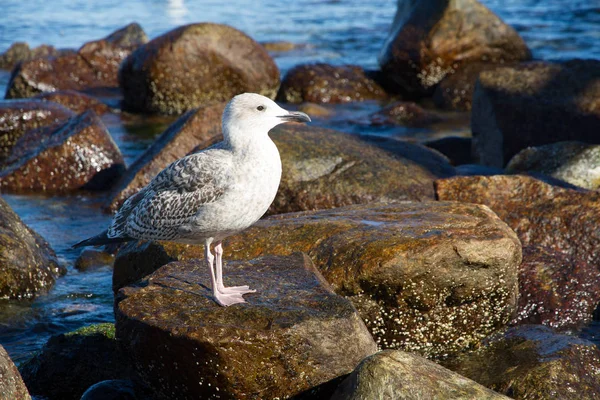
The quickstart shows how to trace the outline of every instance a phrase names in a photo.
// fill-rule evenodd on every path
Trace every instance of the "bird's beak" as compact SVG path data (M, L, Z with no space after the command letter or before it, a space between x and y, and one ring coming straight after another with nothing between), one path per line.
M292 112L288 112L288 114L280 116L277 117L281 119L285 122L311 122L311 121L310 117L306 114L302 112L298 111L294 111Z

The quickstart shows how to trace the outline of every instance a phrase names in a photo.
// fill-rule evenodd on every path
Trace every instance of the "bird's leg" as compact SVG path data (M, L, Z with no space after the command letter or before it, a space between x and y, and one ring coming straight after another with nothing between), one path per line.
M215 274L215 270L213 266L215 258L210 251L210 246L211 240L207 240L205 247L205 259L210 272L211 280L211 286L213 293L214 298L217 303L222 306L227 306L232 305L237 303L241 303L245 302L241 294L237 293L226 294L219 292Z
M216 258L216 276L217 290L224 294L229 294L233 293L238 294L254 293L257 290L252 290L246 285L243 286L225 287L223 282L222 273L222 257L223 251L222 246L222 242L218 241L214 247Z

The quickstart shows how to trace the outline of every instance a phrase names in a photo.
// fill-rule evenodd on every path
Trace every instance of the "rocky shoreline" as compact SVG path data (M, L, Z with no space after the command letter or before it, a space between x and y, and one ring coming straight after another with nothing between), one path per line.
M600 299L597 210L600 206L597 147L600 138L600 60L531 61L531 53L517 32L476 0L399 0L397 14L380 56L380 70L365 70L356 65L299 64L282 77L269 51L289 51L295 44L263 45L232 27L207 22L182 26L149 41L141 26L134 23L75 50L15 43L0 59L0 68L13 70L6 94L0 105L0 186L2 193L59 195L99 193L98 213L111 213L170 162L220 141L223 103L239 92L254 91L307 111L317 119L333 118L332 104L374 101L378 106L367 124L430 127L470 117L470 137L448 137L422 144L407 141L358 136L316 126L285 126L270 133L282 156L283 180L268 215L248 230L226 239L226 277L248 283L258 292L247 296L248 303L221 309L209 298L202 246L140 241L101 251L84 251L75 265L81 272L112 263L115 324L98 324L54 337L31 359L17 368L0 345L0 392L14 399L198 399L327 399L344 400L441 398L600 399L600 351L595 344L571 335L597 318ZM45 240L31 229L0 198L0 296L19 300L42 295L66 272ZM106 115L125 120L150 115L171 125L128 167L104 120Z

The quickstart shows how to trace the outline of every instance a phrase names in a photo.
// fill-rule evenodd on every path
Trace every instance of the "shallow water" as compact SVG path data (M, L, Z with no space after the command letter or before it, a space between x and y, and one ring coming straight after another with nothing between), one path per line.
M273 55L282 73L298 63L325 62L332 64L357 64L367 68L376 68L378 55L395 13L396 2L388 0L302 1L295 2L235 0L227 2L208 1L110 0L101 2L61 0L43 2L15 0L3 0L0 16L0 51L5 51L14 41L25 41L34 46L45 43L61 48L78 47L85 42L102 37L132 21L139 22L151 38L182 24L205 21L230 24L260 41L288 41L304 45L292 51ZM70 244L103 230L110 218L100 213L97 207L98 199L84 195L56 197L3 195L25 222L48 240L68 270L49 293L30 301L0 301L0 342L17 362L23 361L40 348L50 335L71 330L87 324L113 320L112 308L111 271L107 268L81 273L72 267L79 251L70 250ZM597 1L549 0L485 0L486 4L521 33L537 59L600 58L600 5ZM316 124L364 135L388 136L422 140L451 132L461 135L469 132L466 120L438 127L434 130L399 127L368 127L361 123L366 115L379 109L378 103L336 106L336 116L329 121L316 119ZM166 125L122 124L118 117L107 116L103 119L129 164L148 146ZM594 322L580 334L600 344L600 324ZM0 93L4 93L10 72L0 71Z

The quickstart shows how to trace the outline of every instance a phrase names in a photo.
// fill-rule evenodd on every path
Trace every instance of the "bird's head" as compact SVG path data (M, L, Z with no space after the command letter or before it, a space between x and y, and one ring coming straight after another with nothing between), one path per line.
M274 127L282 123L289 122L310 122L311 120L307 114L297 111L288 111L282 108L269 98L255 93L245 93L236 96L229 102L225 108L222 121L224 135L228 140L228 136L235 135L254 135L267 136L268 132Z

